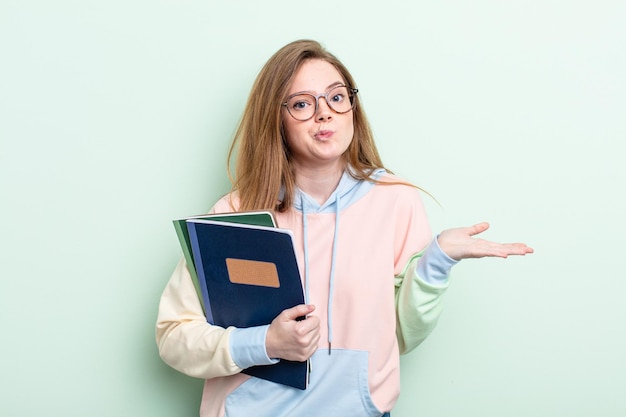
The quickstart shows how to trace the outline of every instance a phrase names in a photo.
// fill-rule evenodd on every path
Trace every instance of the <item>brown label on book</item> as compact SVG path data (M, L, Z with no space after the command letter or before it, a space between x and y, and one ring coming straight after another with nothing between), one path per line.
M258 261L230 258L226 258L226 263L230 281L234 283L278 288L280 285L275 263L270 262Z

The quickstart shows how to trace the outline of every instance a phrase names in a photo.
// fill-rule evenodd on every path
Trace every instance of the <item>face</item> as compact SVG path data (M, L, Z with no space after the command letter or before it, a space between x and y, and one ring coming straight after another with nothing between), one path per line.
M324 97L319 97L318 102L318 108L313 117L305 121L299 121L292 117L284 106L282 117L287 142L296 168L336 168L343 171L343 161L341 157L348 147L353 137L354 131L352 110L342 114L334 112L329 106ZM339 84L344 84L344 80L336 68L324 60L309 60L304 63L296 73L291 86L288 92L288 96L302 92L318 96L323 94ZM328 99L333 100L334 96Z

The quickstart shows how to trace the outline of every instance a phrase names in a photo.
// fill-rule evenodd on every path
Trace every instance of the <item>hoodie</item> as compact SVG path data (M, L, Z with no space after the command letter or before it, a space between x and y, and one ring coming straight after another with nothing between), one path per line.
M312 357L309 386L304 391L244 375L241 370L251 366L276 363L277 359L268 357L265 350L265 337L268 326L239 329L224 329L207 323L184 261L177 266L161 297L157 322L157 342L162 359L174 368L188 375L205 379L200 415L206 417L270 416L274 417L349 416L377 417L392 409L398 397L400 386L399 355L415 348L435 327L441 311L441 297L447 287L449 271L456 262L443 253L432 236L418 189L404 184L379 184L373 181L357 181L346 171L330 198L322 205L300 190L296 192L294 207L284 213L276 213L278 227L292 230L307 303L314 304L321 323L319 347ZM211 212L229 212L238 206L237 193L231 193L217 202ZM380 182L402 182L402 180L379 169L371 177Z

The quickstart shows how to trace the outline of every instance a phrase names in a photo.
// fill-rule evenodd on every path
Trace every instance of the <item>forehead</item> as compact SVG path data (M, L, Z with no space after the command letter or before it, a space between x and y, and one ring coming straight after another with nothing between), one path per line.
M310 60L304 62L294 75L289 91L290 94L304 91L316 93L322 93L334 84L345 82L337 69L331 64L323 60L316 59Z

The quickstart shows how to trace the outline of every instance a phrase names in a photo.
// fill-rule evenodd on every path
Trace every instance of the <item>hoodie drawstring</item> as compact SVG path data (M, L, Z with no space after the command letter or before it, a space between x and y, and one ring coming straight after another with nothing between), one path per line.
M333 338L332 329L332 310L334 291L335 265L337 246L338 237L340 197L338 193L336 196L335 213L335 226L334 231L332 252L330 276L329 285L328 308L328 341L329 355L331 354L332 336Z
M306 208L304 203L302 194L300 194L301 206L302 206L303 226L303 237L304 249L305 271L305 303L309 304L309 265L308 258L309 260L308 247L308 226L307 219Z
M337 192L335 202L335 224L333 240L330 274L327 317L328 335L328 353L331 354L333 333L332 330L332 309L334 293L334 288L335 270L339 222L339 216L340 196ZM300 195L303 220L303 236L305 267L305 302L309 304L309 269L308 236L308 223L306 209L306 204L304 204L302 193Z

